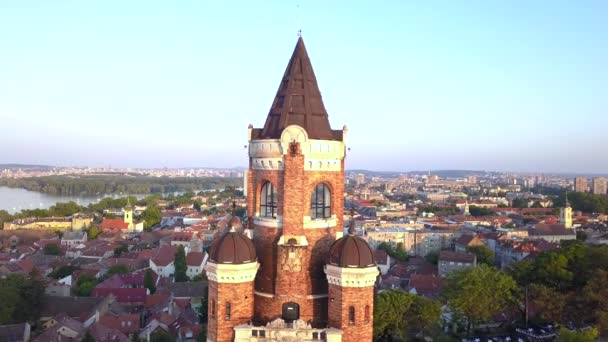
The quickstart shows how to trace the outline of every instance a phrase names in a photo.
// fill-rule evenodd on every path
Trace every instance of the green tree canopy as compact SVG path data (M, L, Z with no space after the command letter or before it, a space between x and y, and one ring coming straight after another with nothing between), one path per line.
M481 265L474 268L469 268L452 272L448 277L448 285L444 292L445 298L450 309L456 315L464 318L467 322L467 333L478 324L489 321L493 315L505 310L514 304L517 287L515 282L510 276L503 273L492 267L485 265Z
M144 276L144 287L146 288L150 291L150 295L154 293L156 289L152 272L150 269L147 269Z
M142 213L140 217L144 222L144 229L148 231L154 226L160 223L162 218L162 214L159 208L155 206L148 206Z
M476 255L478 264L494 265L495 264L494 259L494 252L490 249L484 246L471 246L467 248L467 251Z
M45 255L59 255L61 251L59 245L57 244L48 244L44 247L43 251Z
M129 270L127 266L123 264L118 264L110 267L107 272L108 277L109 277L116 274L125 274L129 273Z
M376 298L374 310L374 334L377 338L388 339L395 337L405 339L409 332L413 335L417 335L418 333L427 334L438 332L438 324L441 312L441 306L438 302L400 290L392 290L380 293Z
M175 269L174 278L175 282L183 282L188 281L187 272L187 268L185 252L184 247L180 245L176 251L174 265Z

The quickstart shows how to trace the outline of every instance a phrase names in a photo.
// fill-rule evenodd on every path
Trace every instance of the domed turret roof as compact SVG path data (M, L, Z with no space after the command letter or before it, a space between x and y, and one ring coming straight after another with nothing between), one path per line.
M222 236L214 241L211 246L209 252L209 261L220 264L240 264L252 262L258 259L253 241L243 234L232 231Z
M351 235L347 235L335 241L330 248L329 264L340 267L347 267L364 268L374 266L376 265L371 247L369 245L364 239L358 236Z
M371 267L376 265L373 252L368 243L362 238L356 235L354 224L354 214L349 229L348 235L347 235L335 241L330 248L329 260L329 264L340 267L361 268Z

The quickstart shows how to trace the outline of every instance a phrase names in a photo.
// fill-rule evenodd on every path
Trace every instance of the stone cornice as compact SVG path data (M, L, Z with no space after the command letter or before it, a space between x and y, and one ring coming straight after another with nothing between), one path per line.
M325 265L324 271L326 274L329 284L337 285L343 287L363 287L374 286L377 276L379 272L377 267L375 266L364 268L345 268L332 265Z
M210 281L214 281L218 283L242 283L254 281L258 269L260 265L258 262L254 262L241 264L217 264L212 262L208 262L205 268L207 277Z

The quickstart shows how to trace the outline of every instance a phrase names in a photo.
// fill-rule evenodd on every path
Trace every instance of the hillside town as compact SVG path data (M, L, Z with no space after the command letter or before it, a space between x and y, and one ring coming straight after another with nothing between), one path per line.
M15 341L55 341L57 335L77 340L90 336L97 341L127 341L135 337L146 341L167 334L181 341L194 341L201 334L207 303L207 277L205 270L212 242L232 227L248 225L243 192L238 190L218 201L204 194L170 200L158 199L152 204L161 211L160 221L149 227L141 217L148 207L137 202L91 214L75 213L69 217L19 218L5 223L1 236L0 277L7 279L14 277L35 278L42 286L37 299L42 305L36 319L23 317L24 321L0 326L0 335ZM565 241L578 240L590 245L608 244L608 214L575 211L566 198L562 206L559 197L530 192L531 184L520 185L510 179L470 177L460 179L440 178L434 175L403 176L396 179L366 178L361 174L349 174L344 207L353 209L344 215L345 228L353 223L358 234L372 246L380 274L375 285L377 292L397 289L432 299L439 299L450 272L490 264L507 273L514 264L561 248ZM488 325L508 326L515 318L508 315L498 316ZM441 324L446 330L451 321L445 316ZM576 197L576 192L563 192L564 196Z

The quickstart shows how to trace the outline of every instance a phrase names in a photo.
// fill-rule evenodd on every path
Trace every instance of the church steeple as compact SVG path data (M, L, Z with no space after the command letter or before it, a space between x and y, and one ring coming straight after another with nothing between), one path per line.
M259 138L264 139L278 139L285 128L290 125L299 125L305 129L310 139L333 140L341 140L341 137L334 137L322 99L315 75L303 40L300 36L284 74L280 85Z

